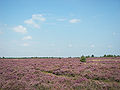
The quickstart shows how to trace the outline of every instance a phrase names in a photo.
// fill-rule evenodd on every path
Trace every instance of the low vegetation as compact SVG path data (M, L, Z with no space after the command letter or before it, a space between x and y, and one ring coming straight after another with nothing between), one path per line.
M51 58L43 59L39 58L27 59L0 59L0 90L119 90L120 86L120 57L112 58L114 57L100 57L102 58L94 57L86 58L86 56L82 56L81 58L82 62L81 62L79 57L77 58Z

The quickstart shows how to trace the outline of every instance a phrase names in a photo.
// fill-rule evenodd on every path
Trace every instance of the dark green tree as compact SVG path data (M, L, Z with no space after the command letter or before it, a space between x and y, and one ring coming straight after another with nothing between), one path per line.
M91 55L91 57L94 57L94 55Z
M81 56L80 61L82 62L86 62L86 57L85 56Z
M102 57L106 57L106 53L105 55Z
M91 57L89 56L89 55L85 57L87 58Z

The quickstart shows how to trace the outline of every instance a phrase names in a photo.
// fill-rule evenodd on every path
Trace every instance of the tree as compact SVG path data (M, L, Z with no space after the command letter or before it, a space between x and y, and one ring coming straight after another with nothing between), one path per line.
M107 55L107 57L113 57L113 55Z
M114 57L117 57L115 54Z
M82 62L86 62L86 57L82 56L81 55L80 61Z
M102 57L106 57L106 53L105 55Z
M94 55L91 55L91 57L94 57Z
M91 57L89 56L89 55L85 57L87 58Z

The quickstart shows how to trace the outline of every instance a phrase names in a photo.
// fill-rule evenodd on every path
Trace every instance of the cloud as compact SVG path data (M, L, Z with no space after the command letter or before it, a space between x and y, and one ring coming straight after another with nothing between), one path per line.
M29 20L25 20L24 23L30 25L31 25L36 28L40 28L41 27L32 20L34 19L27 19Z
M53 44L50 44L51 47L55 47L55 44L51 43Z
M46 21L46 17L45 19L42 14L33 14L31 19L25 20L24 23L30 25L31 25L36 28L40 28L40 24L39 26L38 22L42 22Z
M42 14L33 14L32 17L33 20L46 21L46 17L45 19Z
M71 48L74 46L71 44L69 44L68 47Z
M24 23L29 24L34 24L34 21L31 19L27 19L29 20L25 20Z
M24 33L22 34L27 33L27 29L21 25L14 27L13 29L15 32Z
M52 23L47 23L45 24L52 25L56 25L56 23L54 23L50 22Z
M72 19L68 21L71 23L77 23L81 21L78 19Z
M108 45L108 48L112 48L112 45Z
M21 45L23 46L29 46L29 44L28 43L24 43L24 44Z
M64 18L60 18L62 19L55 19L58 21L65 21L67 19Z
M0 34L2 34L2 31L0 31Z
M96 46L93 44L89 47L94 48Z
M113 32L112 35L115 36L120 36L120 32Z
M21 40L31 40L33 38L30 36L26 36Z
M113 34L114 37L116 34L116 32L111 33Z

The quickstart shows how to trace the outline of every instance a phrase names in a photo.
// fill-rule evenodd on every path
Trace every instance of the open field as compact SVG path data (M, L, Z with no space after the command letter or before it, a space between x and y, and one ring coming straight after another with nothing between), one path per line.
M0 90L120 90L120 57L113 58L109 57L105 57L107 58L87 58L87 61L85 62L80 62L80 59L78 58L64 58L36 59L0 59Z

